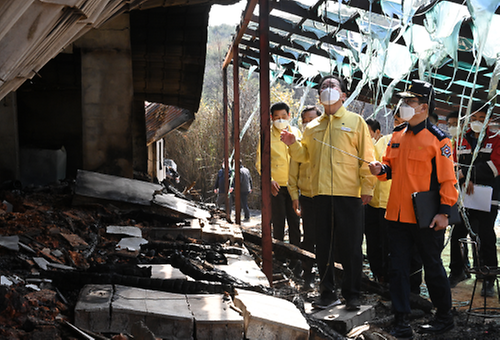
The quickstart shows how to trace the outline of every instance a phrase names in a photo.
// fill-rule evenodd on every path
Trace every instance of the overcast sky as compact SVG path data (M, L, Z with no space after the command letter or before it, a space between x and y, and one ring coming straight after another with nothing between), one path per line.
M240 24L242 12L244 10L247 2L246 0L242 0L234 5L223 6L221 5L213 5L210 12L209 21L209 26L215 26L223 24L227 24L233 26Z

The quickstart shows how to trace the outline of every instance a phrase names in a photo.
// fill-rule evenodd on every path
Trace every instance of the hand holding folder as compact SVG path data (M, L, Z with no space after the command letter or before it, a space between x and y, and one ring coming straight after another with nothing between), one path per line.
M416 192L412 194L413 205L414 207L417 223L420 228L429 228L430 225L434 217L438 214L440 205L440 195L438 190L434 190L432 191L420 192ZM451 225L456 224L461 222L461 218L458 210L457 203L451 207L448 222Z

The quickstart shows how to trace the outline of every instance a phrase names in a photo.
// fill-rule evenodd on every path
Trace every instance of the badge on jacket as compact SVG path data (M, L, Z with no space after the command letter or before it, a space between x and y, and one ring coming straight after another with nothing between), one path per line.
M448 145L443 145L445 146L441 147L441 154L444 156L449 158L451 155L451 147Z

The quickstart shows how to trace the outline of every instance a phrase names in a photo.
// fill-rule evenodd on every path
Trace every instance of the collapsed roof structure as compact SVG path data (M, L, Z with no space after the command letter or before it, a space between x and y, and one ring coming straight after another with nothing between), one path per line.
M392 93L405 89L413 78L425 79L434 85L436 92L436 111L440 116L476 100L495 100L500 70L500 44L494 36L500 27L499 1L495 0L429 0L407 1L388 0L372 1L353 0L349 1L298 0L294 1L270 1L269 24L270 76L280 78L291 84L312 87L316 86L321 76L333 73L341 74L348 81L352 93L347 103L355 99L377 104L376 113L392 103ZM255 1L249 1L243 20L237 30L233 44L238 46L240 66L251 71L260 70L259 52L259 11Z

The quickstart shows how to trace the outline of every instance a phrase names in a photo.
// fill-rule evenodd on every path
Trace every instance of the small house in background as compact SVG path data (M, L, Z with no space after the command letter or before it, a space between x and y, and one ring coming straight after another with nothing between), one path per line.
M175 130L187 130L194 119L194 113L189 110L180 108L175 106L156 103L150 103L146 102L145 109L146 113L146 132L148 152L148 175L157 179L159 183L169 176L170 179L178 182L178 178L171 170L177 171L174 160L165 159L164 148L164 137L171 132Z

